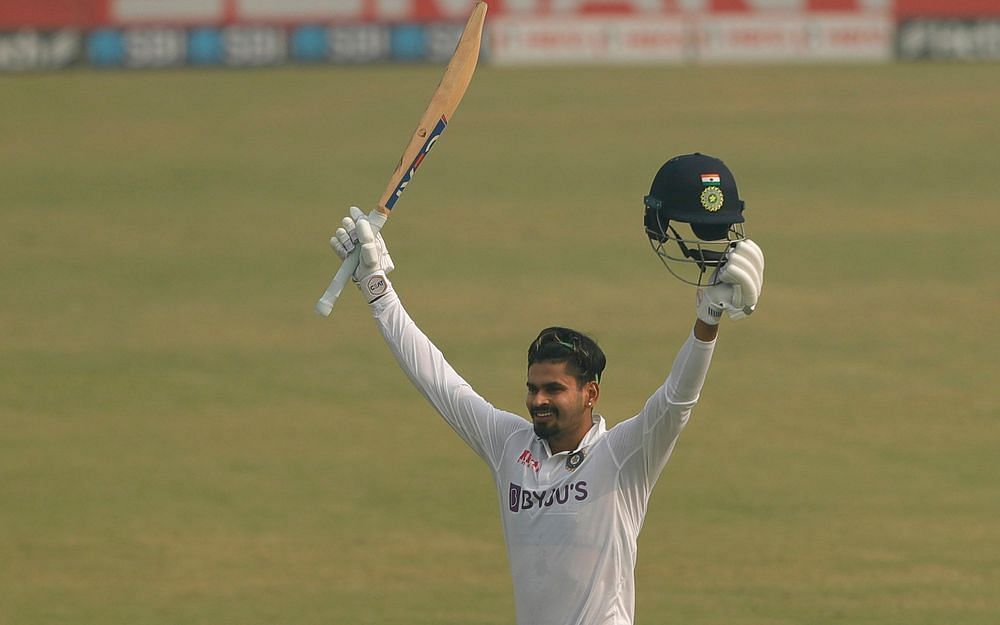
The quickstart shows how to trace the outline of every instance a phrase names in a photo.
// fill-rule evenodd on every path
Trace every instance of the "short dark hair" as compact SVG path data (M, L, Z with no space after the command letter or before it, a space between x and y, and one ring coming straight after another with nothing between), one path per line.
M567 370L577 381L580 386L590 381L599 382L606 364L605 354L594 340L585 334L568 328L555 326L543 329L528 348L528 367L537 362L567 362Z

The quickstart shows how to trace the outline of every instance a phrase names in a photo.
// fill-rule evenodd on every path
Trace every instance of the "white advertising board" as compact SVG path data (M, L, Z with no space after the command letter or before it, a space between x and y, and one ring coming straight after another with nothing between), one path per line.
M647 19L635 18L498 18L488 26L488 43L492 62L502 64L614 63L658 63L683 61L687 45L688 32L681 18L656 16Z
M488 27L491 62L502 65L536 64L651 63L677 63L687 61L714 63L824 61L889 61L893 52L894 23L888 12L866 13L703 14L695 16L605 17L501 17L493 20Z

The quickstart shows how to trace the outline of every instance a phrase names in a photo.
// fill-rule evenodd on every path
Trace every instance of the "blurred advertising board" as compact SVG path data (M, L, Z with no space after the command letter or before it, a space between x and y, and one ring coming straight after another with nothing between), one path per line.
M681 62L687 57L689 33L683 21L659 16L651 18L631 17L583 17L499 18L490 25L489 43L493 62L500 64L546 64L612 62L632 63L637 62Z
M850 61L886 61L890 59L893 39L893 22L887 14L854 13L811 14L766 16L755 14L749 15L709 17L700 19L695 27L696 55L700 60L708 62L739 62L762 61L787 62Z
M894 26L892 19L885 13L778 14L732 13L719 15L626 17L499 18L490 27L490 48L493 62L499 64L530 64L621 62L625 63L714 62L805 62L859 60L886 61L891 58Z
M997 58L1000 0L491 0L483 56L496 64L628 63L885 61L894 58ZM449 58L473 0L0 0L0 71L36 71L82 64L105 68L153 68L185 65L235 67L304 63L343 64L394 62L441 62Z
M139 68L169 67L181 65L247 67L278 65L292 62L303 63L352 64L379 62L442 62L450 58L461 33L462 24L404 24L392 26L375 24L287 26L261 23L223 26L149 26L125 28L104 28L92 30L86 37L86 59L92 66Z
M1000 16L994 18L968 19L915 18L902 21L898 27L896 50L896 57L903 60L961 60L965 61L986 60L1000 60Z
M222 25L251 22L298 24L309 22L337 22L341 23L464 22L475 0L0 0L0 28L19 27L86 27L139 24L206 25ZM491 17L540 17L621 16L644 17L683 14L689 15L735 13L892 11L893 0L489 0ZM894 0L914 2L919 0Z
M38 71L83 64L101 68L161 68L187 65L242 67L277 65L292 62L342 64L382 62L443 62L450 58L473 0L67 0L0 0L0 71Z
M896 10L898 21L895 54L897 58L905 60L1000 60L1000 0L952 0L948 1L922 0L896 0Z
M83 38L81 32L71 29L41 32L32 30L9 32L0 32L0 71L34 71L60 69L78 62L82 56L83 48Z

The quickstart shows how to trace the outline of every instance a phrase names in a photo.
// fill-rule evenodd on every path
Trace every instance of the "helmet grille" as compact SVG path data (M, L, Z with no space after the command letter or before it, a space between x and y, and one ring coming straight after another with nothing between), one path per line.
M670 221L660 224L659 233L653 233L649 238L652 249L670 273L683 282L701 287L717 284L718 270L724 266L729 253L736 242L745 239L743 223L727 224L725 235L718 240L705 241L691 233L681 232ZM680 223L678 227L690 230L690 224Z

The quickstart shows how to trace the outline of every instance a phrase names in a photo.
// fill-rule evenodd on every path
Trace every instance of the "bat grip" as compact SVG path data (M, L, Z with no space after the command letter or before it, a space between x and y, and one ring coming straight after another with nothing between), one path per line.
M328 287L316 304L315 311L323 317L329 317L336 302L345 286L359 266L360 258L360 245L358 245L344 260ZM372 211L369 216L373 233L377 235L381 228L380 225L385 222L385 217L376 217L377 209Z
M315 309L317 313L324 317L328 317L331 313L334 305L339 297L343 289L359 265L359 260L360 246L354 250L344 260L328 287L316 304Z

